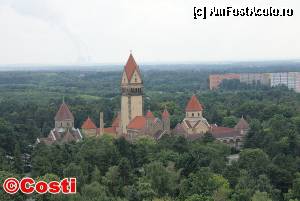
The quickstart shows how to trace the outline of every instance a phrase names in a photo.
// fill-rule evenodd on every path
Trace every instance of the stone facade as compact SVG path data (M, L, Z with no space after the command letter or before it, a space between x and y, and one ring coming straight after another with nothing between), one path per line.
M79 129L74 128L74 117L70 110L69 109L67 104L63 101L54 119L55 121L55 128L51 130L47 137L45 138L39 138L37 139L37 143L44 143L50 145L55 143L59 144L64 143L68 143L73 141L77 142L81 140L83 138L81 133Z
M130 122L132 120L137 116L142 116L143 114L143 83L141 74L139 68L134 59L131 53L129 57L129 58L124 68L123 75L122 73L121 88L121 127L122 133L126 134L127 132L127 126Z
M175 135L182 135L188 139L192 140L203 137L204 133L211 133L214 138L219 141L237 149L240 149L242 145L244 137L247 133L249 129L249 125L246 120L242 117L239 121L234 128L230 128L226 127L218 126L215 124L211 125L203 116L203 107L201 103L200 103L194 94L189 101L186 107L186 116L181 123L178 124L172 132Z
M217 140L239 149L242 144L243 138L248 132L249 126L243 116L234 128L228 128L209 124L203 115L204 108L195 95L190 98L185 109L185 118L171 132L170 127L170 114L166 108L162 111L161 118L155 117L149 109L145 116L143 113L144 103L144 88L141 73L131 53L122 73L121 87L121 110L114 119L111 127L104 127L103 113L100 111L99 120L99 128L89 116L81 126L82 135L79 129L74 129L74 117L67 105L63 101L55 117L55 128L49 132L48 137L36 139L38 143L43 142L47 144L60 143L65 143L73 141L78 141L85 137L96 137L104 134L108 134L114 137L124 137L132 142L139 137L149 137L158 140L165 134L175 134L182 135L189 139L197 139L207 133L211 133Z

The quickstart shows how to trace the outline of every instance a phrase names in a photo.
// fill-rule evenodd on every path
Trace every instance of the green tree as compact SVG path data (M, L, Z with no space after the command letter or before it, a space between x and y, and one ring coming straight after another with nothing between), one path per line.
M112 165L106 173L103 182L108 188L109 192L114 196L115 196L119 195L121 191L121 187L122 181L120 175L120 171L118 166L113 166Z
M272 201L272 200L266 192L262 192L256 191L254 195L252 196L251 201Z
M20 144L18 142L15 146L14 153L14 166L15 170L19 173L22 173L24 169L24 165L22 157L21 152Z
M268 166L270 163L268 155L260 149L245 149L240 153L240 157L238 162L240 167L248 171L251 175L256 176L260 176L258 175L264 174L268 172Z
M85 184L82 188L81 192L82 198L82 200L91 199L95 199L103 201L105 200L109 200L107 195L106 192L107 189L103 186L101 185L97 182L93 182L90 184Z
M229 117L224 117L223 120L222 124L227 127L231 127L232 128L236 125L237 121L237 118L234 116L227 116Z
M187 197L188 198L184 200L187 201L214 201L214 200L213 198L209 196L206 196L195 194L194 195Z
M191 173L188 177L187 179L182 180L181 184L180 193L180 197L183 198L197 194L205 197L212 197L215 192L217 197L217 194L218 190L219 192L224 190L229 192L229 184L227 180L220 175L215 174L211 172L208 168L201 168L200 170L195 173Z
M146 180L150 182L153 189L159 196L170 195L174 195L176 191L178 188L179 182L180 172L177 172L171 164L168 168L164 167L162 163L158 162L154 162L145 166L145 174Z

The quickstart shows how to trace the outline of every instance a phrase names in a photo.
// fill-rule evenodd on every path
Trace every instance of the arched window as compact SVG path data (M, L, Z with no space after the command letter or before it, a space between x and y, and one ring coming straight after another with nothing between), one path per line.
M192 117L194 117L194 113L192 113Z

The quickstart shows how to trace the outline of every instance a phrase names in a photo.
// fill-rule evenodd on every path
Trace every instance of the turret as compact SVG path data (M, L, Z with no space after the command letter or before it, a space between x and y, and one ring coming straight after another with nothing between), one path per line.
M143 116L143 83L141 74L138 66L132 54L131 53L126 64L124 67L124 70L122 75L121 86L121 130L122 134L127 133L127 126L131 120L132 120L137 116Z
M187 105L185 110L186 112L186 118L200 118L198 117L202 118L202 115L203 107L197 98L196 95L193 95L189 101Z
M151 131L153 127L154 120L155 118L153 114L149 109L145 117L146 119L146 128L149 134L150 132L151 134Z
M242 134L244 135L245 134L249 131L249 125L247 121L245 120L243 116L242 116L239 121L235 126L234 129L238 131Z
M168 110L165 108L162 114L162 118L163 130L168 132L169 134L170 130L170 116Z
M56 112L55 121L55 129L59 131L62 130L70 129L74 127L74 117L70 110L69 109L67 105L63 99L63 101L57 113Z

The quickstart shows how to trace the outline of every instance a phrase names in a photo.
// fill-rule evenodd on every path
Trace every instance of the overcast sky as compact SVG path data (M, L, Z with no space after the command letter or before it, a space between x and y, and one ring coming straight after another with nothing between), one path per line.
M0 64L56 64L93 63L125 63L131 49L139 63L150 62L189 62L243 60L267 60L300 59L300 0L209 0L205 1L195 0L0 0ZM231 6L240 8L244 6L294 8L294 17L250 17L246 18L232 17L216 17L205 20L193 20L193 6L223 7Z

